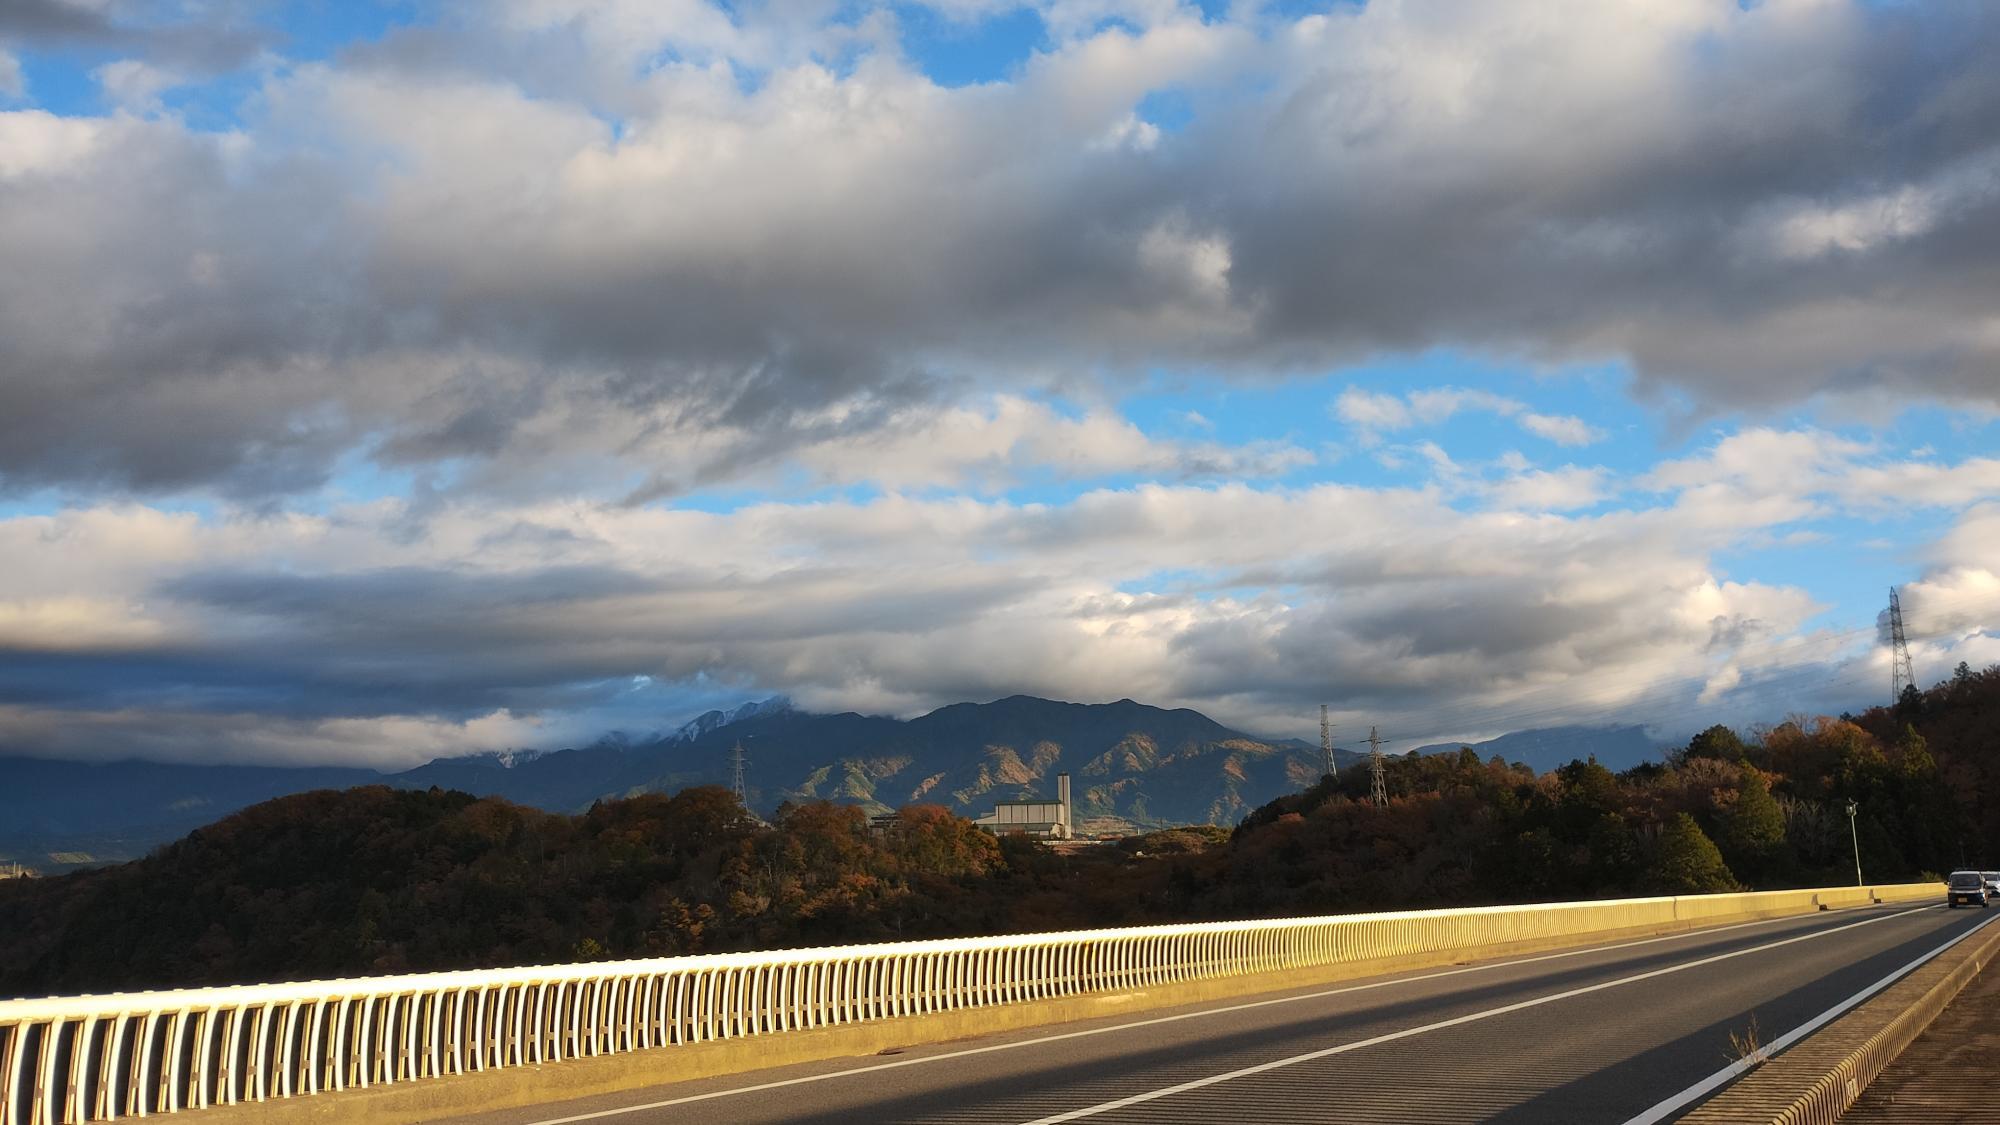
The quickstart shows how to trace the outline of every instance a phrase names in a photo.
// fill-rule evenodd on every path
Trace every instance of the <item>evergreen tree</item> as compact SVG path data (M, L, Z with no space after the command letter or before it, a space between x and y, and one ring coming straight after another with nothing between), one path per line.
M1902 735L1896 745L1899 770L1904 777L1910 779L1922 779L1935 775L1937 769L1935 760L1929 749L1927 740L1910 724L1905 724Z
M1737 885L1718 848L1688 813L1677 813L1663 830L1649 880L1655 890L1664 893L1706 893L1732 891Z
M1723 824L1723 843L1730 865L1755 879L1767 877L1773 872L1785 844L1785 827L1782 812L1761 771L1746 766L1743 782Z
M1743 758L1746 748L1739 736L1729 727L1718 724L1701 731L1692 738L1683 753L1685 759L1710 758L1733 762Z

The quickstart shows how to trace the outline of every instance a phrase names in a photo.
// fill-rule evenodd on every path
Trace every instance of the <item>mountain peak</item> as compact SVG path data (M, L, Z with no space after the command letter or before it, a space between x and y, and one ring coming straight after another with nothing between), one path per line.
M712 710L686 722L665 740L670 743L692 742L715 730L751 719L793 710L793 703L788 696L778 695L759 701L747 702L730 711Z

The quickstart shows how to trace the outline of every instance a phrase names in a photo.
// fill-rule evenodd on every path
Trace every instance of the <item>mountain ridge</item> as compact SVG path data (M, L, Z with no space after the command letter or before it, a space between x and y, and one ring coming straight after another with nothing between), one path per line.
M291 793L375 783L408 789L437 788L498 797L554 812L581 812L597 800L729 782L729 753L740 741L748 754L747 795L750 808L768 816L786 801L835 800L881 812L912 803L934 803L976 817L1000 799L1053 794L1055 773L1072 773L1079 823L1112 831L1191 823L1229 824L1278 795L1307 787L1319 779L1318 745L1246 734L1191 708L1158 708L1129 699L1087 704L1016 694L987 702L959 702L907 720L849 712L824 714L802 711L782 696L704 713L667 732L641 737L610 735L585 745L545 751L505 751L437 759L394 774L349 767L190 766L143 762L87 763L0 756L0 855L49 868L48 853L70 854L72 865L130 857L244 806ZM1345 771L1365 756L1337 750L1336 765Z
M1453 753L1468 747L1484 759L1497 755L1509 762L1522 762L1542 773L1571 761L1594 757L1601 764L1614 771L1623 771L1646 761L1657 761L1668 746L1649 734L1642 725L1609 725L1526 729L1476 743L1448 742L1417 747L1418 754Z

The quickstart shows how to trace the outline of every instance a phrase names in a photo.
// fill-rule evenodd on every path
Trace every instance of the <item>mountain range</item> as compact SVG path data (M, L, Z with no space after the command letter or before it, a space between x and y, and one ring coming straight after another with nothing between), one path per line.
M1419 747L1415 752L1422 754L1453 752L1469 746L1483 759L1498 755L1506 761L1527 764L1539 773L1549 771L1574 760L1592 758L1617 773L1646 761L1659 759L1665 746L1642 726L1568 726L1519 731L1478 743L1442 743Z
M619 737L556 752L509 752L440 759L398 774L337 767L302 768L180 765L143 762L89 763L0 756L0 856L47 870L132 857L247 805L289 793L366 784L454 789L555 811L578 812L599 799L729 782L733 748L744 747L746 795L752 810L768 816L783 802L825 798L883 811L914 802L938 803L966 816L981 816L998 800L1054 793L1054 774L1070 772L1083 830L1117 831L1189 823L1232 824L1249 810L1319 778L1318 747L1300 740L1260 738L1233 730L1192 709L1160 709L1129 700L1089 705L1017 696L986 703L958 703L910 720L865 715L804 713L780 697L703 715L667 734L641 739ZM1346 770L1365 758L1337 750L1336 765ZM1607 750L1630 742L1600 731ZM1507 753L1505 739L1479 746ZM1533 732L1549 743L1557 732Z

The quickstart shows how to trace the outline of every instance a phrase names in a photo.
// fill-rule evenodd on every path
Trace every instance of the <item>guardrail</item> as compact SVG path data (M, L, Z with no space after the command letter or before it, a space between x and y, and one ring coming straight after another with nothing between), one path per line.
M0 1125L57 1125L296 1096L613 1053L1081 994L1466 949L1935 896L1938 885L1919 885L1670 897L1117 929L121 994L0 1001Z

